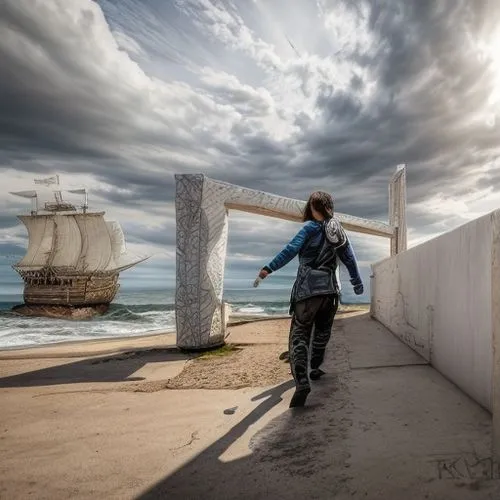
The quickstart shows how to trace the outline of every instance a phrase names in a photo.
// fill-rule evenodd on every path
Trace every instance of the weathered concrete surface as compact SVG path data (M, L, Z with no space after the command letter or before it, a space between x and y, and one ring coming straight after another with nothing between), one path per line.
M402 340L428 360L440 372L487 409L492 410L493 351L492 346L493 329L500 305L499 300L493 300L498 285L492 278L496 264L493 258L499 229L500 211L494 211L404 252L373 265L372 294L372 312L375 318L387 327Z
M412 365L428 364L426 360L402 343L396 340L393 335L388 335L387 329L377 321L367 321L366 315L352 317L348 322L349 334L347 347L349 354L349 364L352 369L376 367L386 367Z
M74 498L263 499L292 499L304 497L314 499L421 499L458 500L500 498L500 484L492 475L490 459L491 416L435 370L421 361L410 349L363 314L337 321L325 368L330 372L315 384L305 409L288 410L292 390L289 383L270 388L221 391L217 390L160 391L147 394L109 390L105 383L102 391L88 389L87 384L73 386L73 392L66 386L42 388L4 386L0 391L0 498ZM237 407L233 414L224 414L225 408Z

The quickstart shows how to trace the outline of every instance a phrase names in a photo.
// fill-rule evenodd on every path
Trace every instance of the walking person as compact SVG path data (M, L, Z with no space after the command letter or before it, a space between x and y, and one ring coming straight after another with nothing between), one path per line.
M339 287L336 279L337 255L347 268L355 294L359 295L363 293L363 286L356 260L351 244L339 221L334 216L333 198L327 193L318 191L311 194L305 206L303 220L305 224L295 236L269 264L261 269L258 276L263 279L286 265L298 254L299 258L299 265L295 282L292 289L290 301L291 326L289 336L289 358L296 389L289 407L303 406L311 389L308 374L310 367L310 380L317 380L325 373L320 367L324 361L325 350L330 338L334 319L339 304Z

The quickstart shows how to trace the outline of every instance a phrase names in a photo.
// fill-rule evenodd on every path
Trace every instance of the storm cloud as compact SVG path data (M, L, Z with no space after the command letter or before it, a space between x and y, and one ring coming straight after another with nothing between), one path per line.
M408 212L410 245L436 235L498 206L500 195L497 187L500 127L500 5L485 1L364 0L356 3L339 0L300 0L291 5L284 0L265 1L157 0L45 0L6 0L0 4L0 168L5 189L0 194L2 243L10 245L25 245L25 231L14 219L22 206L6 193L12 189L29 189L33 177L59 173L62 180L89 186L92 203L121 221L134 249L163 255L167 283L172 286L175 248L174 173L203 173L215 179L304 200L314 188L332 191L338 211L387 221L387 183L397 164L408 164ZM298 229L298 225L231 212L228 271L251 277L258 266L267 262ZM358 257L367 264L388 254L387 241L354 236Z

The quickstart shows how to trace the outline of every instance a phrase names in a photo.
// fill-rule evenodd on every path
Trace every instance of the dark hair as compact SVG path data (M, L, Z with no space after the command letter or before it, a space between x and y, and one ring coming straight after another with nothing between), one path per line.
M307 202L304 210L303 219L304 222L309 221L314 219L311 208L312 207L326 218L330 218L333 216L334 204L333 199L331 195L325 192L320 191L316 191L311 194Z

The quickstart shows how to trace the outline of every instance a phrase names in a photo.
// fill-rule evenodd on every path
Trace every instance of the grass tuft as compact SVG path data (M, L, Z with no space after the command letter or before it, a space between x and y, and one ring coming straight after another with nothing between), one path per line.
M214 357L220 357L228 355L239 350L235 345L229 344L225 344L225 345L217 349L204 352L203 354L198 357L198 359L210 359Z

